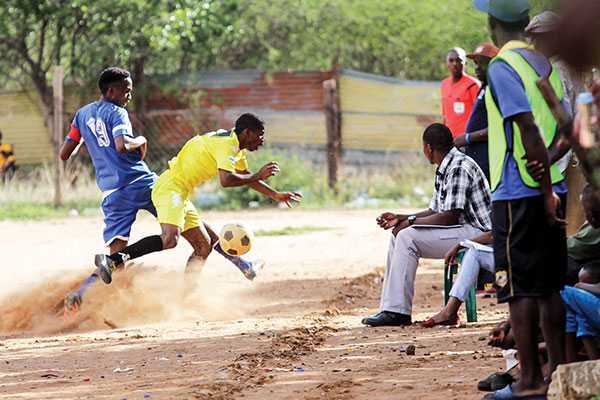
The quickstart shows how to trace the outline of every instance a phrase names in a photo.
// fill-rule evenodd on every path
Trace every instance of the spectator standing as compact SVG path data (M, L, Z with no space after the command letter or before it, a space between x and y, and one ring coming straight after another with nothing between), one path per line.
M557 56L556 36L561 21L559 15L551 11L545 11L533 17L525 30L530 40L534 44L535 48L551 60L554 68L558 70L565 92L565 96L569 102L569 111L572 115L576 115L576 98L578 94L586 91L586 83L591 80L591 72L577 71L569 66ZM581 171L576 165L568 165L574 155L567 151L569 147L567 140L558 140L559 145L550 153L550 162L558 160L559 168L565 172L569 191L567 203L567 219L569 223L568 229L573 230L582 224L584 220L583 210L579 205L579 198L585 184L585 180Z
M455 137L454 144L460 148L464 148L464 152L476 162L480 167L489 181L488 134L487 128L488 126L486 105L485 104L485 94L487 87L487 70L489 63L497 54L499 49L491 43L482 43L471 53L466 56L476 63L476 76L482 84L477 94L476 101L467 123L465 133Z
M563 287L567 261L566 236L562 215L566 190L563 176L556 165L549 164L547 147L557 138L557 124L535 83L541 76L549 76L551 84L561 100L565 97L560 78L547 59L524 42L524 29L528 25L530 6L528 0L474 0L475 7L487 13L491 36L496 46L502 46L497 57L493 59L488 68L489 89L486 94L486 105L488 113L490 176L492 195L492 230L498 301L508 303L521 369L519 380L489 398L528 396L544 398L547 388L541 369L536 338L540 325L547 347L550 375L564 360L564 333L565 313L560 291ZM528 172L526 166L528 161L541 162L545 168L539 184Z
M453 137L463 134L476 99L480 86L480 82L463 71L466 58L466 53L462 48L456 47L449 50L446 57L446 65L451 75L441 82L442 112L444 124L451 130Z

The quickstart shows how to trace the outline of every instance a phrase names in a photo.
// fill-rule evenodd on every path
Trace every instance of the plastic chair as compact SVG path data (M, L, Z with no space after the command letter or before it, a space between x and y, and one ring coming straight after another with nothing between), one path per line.
M457 254L456 259L456 263L449 265L445 265L444 270L444 305L449 301L450 293L453 283L465 253L465 249L461 249ZM468 322L477 322L477 313L476 296L475 287L470 289L465 301L466 313Z

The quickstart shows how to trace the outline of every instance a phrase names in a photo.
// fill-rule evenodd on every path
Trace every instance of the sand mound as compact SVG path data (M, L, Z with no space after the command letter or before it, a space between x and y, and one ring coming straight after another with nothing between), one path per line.
M92 286L86 293L82 307L77 314L65 317L63 312L64 300L66 294L76 289L88 274L79 274L67 273L48 279L44 283L20 290L0 300L0 334L49 334L104 329L169 321L179 321L194 318L218 320L227 310L227 316L231 317L231 310L235 309L239 313L243 312L243 302L239 295L241 290L225 283L212 281L201 273L184 275L180 272L162 270L158 267L134 265L115 274L112 284L106 285L100 281Z

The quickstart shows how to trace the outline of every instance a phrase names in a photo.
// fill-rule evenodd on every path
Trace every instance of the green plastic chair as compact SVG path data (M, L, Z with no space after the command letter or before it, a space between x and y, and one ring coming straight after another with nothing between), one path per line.
M457 254L456 259L456 263L449 265L445 265L444 272L444 304L448 303L450 295L450 291L465 253L465 249L461 249ZM468 322L477 322L477 311L475 287L470 289L470 290L465 300L466 313Z

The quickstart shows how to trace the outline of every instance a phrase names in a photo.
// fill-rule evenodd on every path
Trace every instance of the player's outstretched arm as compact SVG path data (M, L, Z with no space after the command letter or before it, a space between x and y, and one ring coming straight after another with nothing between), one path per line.
M252 173L248 171L237 171L235 172L219 169L219 177L221 186L225 188L230 187L236 187L248 185L252 183L267 179L272 176L276 175L280 171L278 163L274 162L266 164L256 173Z

